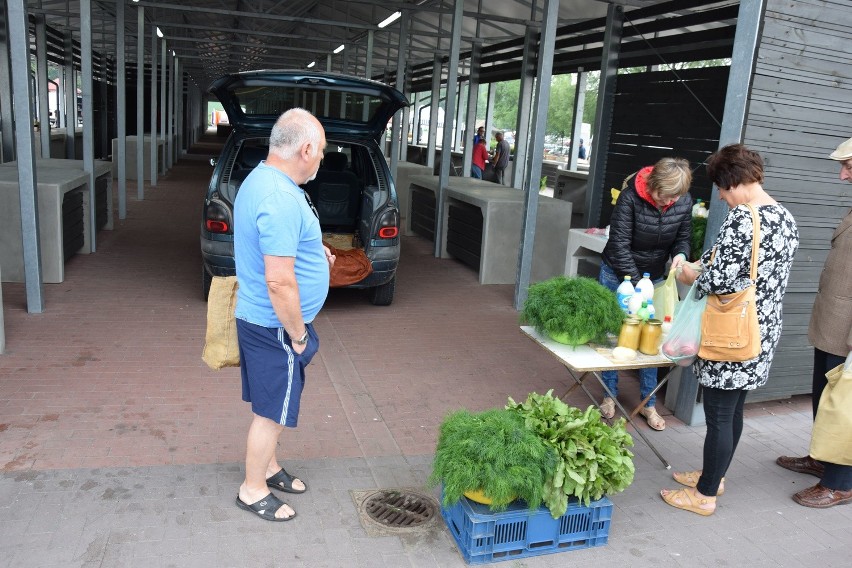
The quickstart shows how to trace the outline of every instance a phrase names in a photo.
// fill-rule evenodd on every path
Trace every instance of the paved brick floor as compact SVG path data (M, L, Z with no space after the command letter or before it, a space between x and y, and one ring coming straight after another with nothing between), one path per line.
M457 262L433 258L430 242L406 237L393 306L373 307L359 290L334 290L317 322L322 347L310 368L299 427L282 435L281 456L311 485L308 493L288 499L300 515L291 524L262 523L232 505L239 479L249 410L240 400L239 370L209 371L201 361L206 305L202 300L198 232L201 201L210 171L203 152L216 150L217 141L209 138L136 201L134 185L128 198L128 217L100 234L97 253L72 257L64 284L45 285L46 312L27 315L24 285L3 283L7 350L0 363L0 566L450 566L464 565L442 522L408 536L370 537L360 524L350 491L390 487L425 487L439 422L448 411L462 407L477 410L504 404L507 397L524 398L529 391L566 390L569 379L556 361L519 334L510 286L479 286L474 272ZM816 511L795 506L788 495L816 481L775 467L776 455L806 451L810 426L810 401L800 396L794 400L748 405L746 427L716 516L703 518L666 507L656 492L673 483L654 455L636 439L636 481L626 492L612 497L616 510L607 547L513 561L513 566L547 566L570 561L630 566L849 566L852 506ZM670 426L662 433L649 433L676 469L700 467L703 428L685 426L662 409ZM639 402L635 383L622 388L625 403ZM579 391L570 403L587 405Z

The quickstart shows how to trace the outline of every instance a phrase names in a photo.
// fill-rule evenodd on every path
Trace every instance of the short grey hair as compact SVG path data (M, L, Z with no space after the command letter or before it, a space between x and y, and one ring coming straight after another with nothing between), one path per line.
M321 150L320 145L322 134L320 128L310 112L301 108L293 108L281 114L277 120L270 133L270 151L285 160L293 158L304 144L311 143L314 148L314 155Z

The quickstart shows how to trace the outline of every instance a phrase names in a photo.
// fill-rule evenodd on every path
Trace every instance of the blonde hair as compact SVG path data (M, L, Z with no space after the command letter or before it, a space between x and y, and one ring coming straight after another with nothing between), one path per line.
M671 158L667 157L660 160L656 163L647 179L648 187L649 191L657 191L661 196L668 197L680 197L687 193L690 187L692 180L692 174L688 160L681 158Z

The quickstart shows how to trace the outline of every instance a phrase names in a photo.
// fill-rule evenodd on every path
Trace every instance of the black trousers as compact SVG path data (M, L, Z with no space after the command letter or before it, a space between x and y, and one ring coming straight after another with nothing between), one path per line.
M821 396L827 384L826 373L832 369L844 363L845 357L836 355L815 349L814 354L812 402L813 414L815 419ZM822 462L825 468L820 484L830 489L846 491L852 489L852 466Z
M743 407L748 390L727 390L704 387L702 396L707 428L703 452L703 471L696 488L702 495L715 496L719 486L729 467L743 430Z

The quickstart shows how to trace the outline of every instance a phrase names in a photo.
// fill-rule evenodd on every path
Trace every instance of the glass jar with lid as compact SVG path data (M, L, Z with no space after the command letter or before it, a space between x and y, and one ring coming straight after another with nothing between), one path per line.
M662 338L662 321L655 319L649 319L642 324L641 328L639 345L638 350L642 353L648 355L658 355Z
M642 322L639 318L633 317L627 317L623 321L619 336L617 345L620 347L627 347L636 351L639 347L641 332Z

